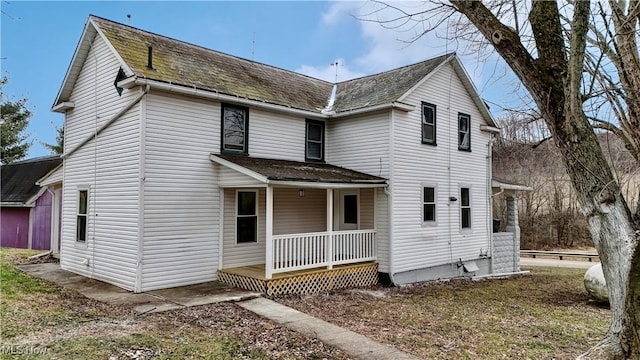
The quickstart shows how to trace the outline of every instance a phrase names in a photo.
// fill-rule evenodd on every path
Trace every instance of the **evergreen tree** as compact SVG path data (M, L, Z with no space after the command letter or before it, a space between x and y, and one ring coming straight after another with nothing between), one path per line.
M0 145L1 149L0 160L1 164L8 164L25 158L31 145L31 141L27 141L29 134L24 134L32 114L26 107L26 99L22 99L15 101L5 100L2 89L8 81L6 76L0 80L0 97L2 102L0 106Z

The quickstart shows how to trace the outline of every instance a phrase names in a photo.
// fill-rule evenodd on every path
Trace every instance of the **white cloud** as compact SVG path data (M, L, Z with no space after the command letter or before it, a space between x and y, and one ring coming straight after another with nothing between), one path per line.
M456 39L448 40L448 23L443 24L434 32L430 32L416 39L428 25L430 18L417 18L412 22L404 23L400 21L384 22L399 17L398 11L375 2L337 1L330 3L329 9L321 15L324 26L340 26L341 22L356 21L360 38L365 50L358 56L344 60L340 59L339 81L388 70L414 63L455 51L459 56L472 80L481 94L494 101L502 102L505 96L513 91L514 78L510 70L506 69L503 61L494 53L482 54L467 48L465 41ZM295 71L332 82L335 78L335 68L327 64L318 66L302 65ZM415 13L434 4L427 2L394 2L389 4L410 13ZM433 19L442 17L435 15ZM451 21L456 21L455 16Z
M354 70L351 70L345 60L340 58L336 60L338 66L329 64L317 66L305 65L301 65L298 69L294 70L299 73L307 75L316 78L331 82L333 83L336 78L336 69L338 82L348 80L366 75L365 74Z

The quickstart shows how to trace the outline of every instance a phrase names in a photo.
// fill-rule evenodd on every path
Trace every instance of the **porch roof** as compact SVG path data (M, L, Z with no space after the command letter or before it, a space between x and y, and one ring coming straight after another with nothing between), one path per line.
M284 186L298 186L322 188L355 187L385 187L388 181L383 178L325 163L316 163L292 161L288 160L259 158L245 156L221 154L211 154L210 158L214 162L252 178L260 183Z
M492 177L492 188L497 189L504 191L504 190L525 191L532 191L532 188L525 185L520 184L510 181L496 177Z

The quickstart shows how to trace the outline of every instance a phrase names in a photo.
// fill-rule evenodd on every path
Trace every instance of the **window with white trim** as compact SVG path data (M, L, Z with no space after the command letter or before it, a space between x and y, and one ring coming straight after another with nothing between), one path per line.
M236 201L237 207L236 230L236 241L238 244L243 243L253 243L257 242L257 201L258 195L257 191L237 191Z
M81 242L86 242L87 238L88 211L89 201L89 194L88 190L78 190L77 208L76 237L76 241Z
M422 143L432 145L436 145L436 105L424 102L422 102Z
M431 222L436 222L436 191L434 187L423 187L422 192L422 219L424 223Z
M467 228L471 228L471 211L470 192L470 188L462 187L460 192L461 222L461 228L465 229Z
M248 154L248 132L249 110L248 108L236 105L222 104L221 135L221 152L233 153Z
M311 120L306 120L306 142L305 157L307 161L324 161L324 138L325 126L324 122Z
M458 150L469 151L471 150L470 143L471 139L470 138L470 115L461 113L458 113Z

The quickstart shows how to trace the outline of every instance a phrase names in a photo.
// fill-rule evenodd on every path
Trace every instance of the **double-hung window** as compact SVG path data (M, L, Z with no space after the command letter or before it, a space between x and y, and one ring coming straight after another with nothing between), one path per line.
M436 145L436 105L424 102L422 104L422 143L432 145Z
M257 191L238 191L237 196L236 239L237 243L253 243L257 242L257 198L258 194Z
M422 195L423 201L422 217L423 223L436 222L436 192L434 187L423 187Z
M87 238L88 211L89 199L89 193L86 189L84 190L79 190L78 195L77 204L76 241L81 242L86 242Z
M311 120L306 120L306 142L305 157L307 161L324 161L324 138L325 126L324 122Z
M470 115L461 113L458 113L458 149L465 151L471 151L470 126Z
M248 154L248 135L249 109L245 107L226 104L222 104L222 117L221 122L222 126L221 133L221 152L233 153Z
M471 211L470 192L470 188L462 187L460 195L461 195L461 203L460 201L461 209L461 228L465 229L467 228L471 228Z

